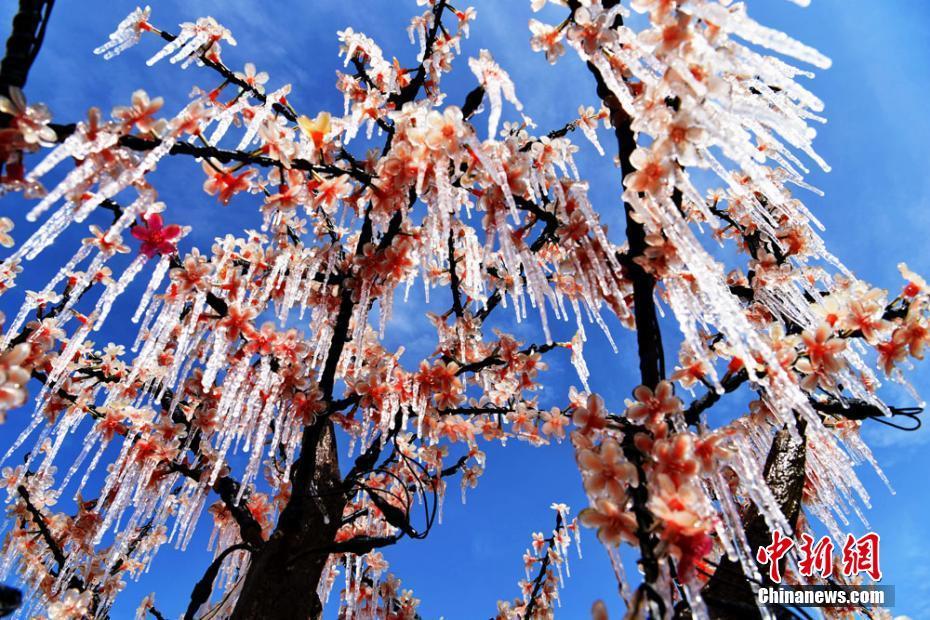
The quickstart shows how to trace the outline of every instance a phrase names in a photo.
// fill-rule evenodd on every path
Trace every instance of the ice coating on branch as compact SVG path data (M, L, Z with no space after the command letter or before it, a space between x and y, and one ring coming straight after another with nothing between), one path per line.
M99 300L95 309L94 313L96 320L93 327L94 331L99 330L108 316L113 304L118 296L131 284L134 279L143 268L147 259L144 255L139 255L122 274L118 281L107 287L104 293Z
M745 4L737 4L728 9L714 3L706 2L696 2L690 8L694 15L710 22L733 34L750 42L813 65L824 70L831 66L831 61L816 50L793 39L784 33L761 25L747 16Z
M378 76L379 81L379 90L384 93L396 92L396 87L395 79L396 73L391 64L384 57L381 49L374 40L362 33L355 32L352 28L347 28L337 33L341 44L339 54L345 56L344 66L348 67L354 58L362 57L371 69L370 75Z
M273 111L273 105L288 94L291 89L291 85L286 85L270 95L263 106L254 112L252 119L238 145L236 150L242 150L249 146L257 134L261 126L271 115Z
M140 40L143 32L150 30L148 22L151 12L150 5L143 9L138 7L119 23L115 31L109 35L108 41L94 50L94 54L104 54L104 59L109 60L129 48L137 44Z
M158 290L170 264L170 256L162 256L153 272L150 280L135 312L131 318L132 323L138 323L156 291Z
M211 59L218 58L219 48L219 41L224 41L235 47L236 42L230 31L221 25L213 17L203 17L193 23L187 22L181 24L179 34L146 62L149 67L166 57L170 57L169 61L173 64L181 62L181 68L186 68L195 60L202 65L201 56L207 56Z

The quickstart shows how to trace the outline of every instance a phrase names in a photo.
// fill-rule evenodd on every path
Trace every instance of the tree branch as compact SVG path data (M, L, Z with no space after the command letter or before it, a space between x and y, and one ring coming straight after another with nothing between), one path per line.
M168 152L169 155L184 155L196 158L208 158L224 164L231 162L236 162L267 167L281 167L281 161L266 156L244 151L222 149L214 146L193 144L186 142L176 142ZM303 159L292 159L291 166L296 170L333 175L347 175L366 185L371 185L372 176L359 167L352 166L348 168L327 164L315 164ZM123 134L118 141L119 145L131 150L145 152L156 148L162 143L162 139ZM63 141L77 130L77 125L72 123L65 125L52 123L48 125L54 130L59 141Z
M66 558L60 546L51 533L40 510L31 502L30 494L24 485L20 485L16 488L18 493L23 499L26 507L38 529L40 534L50 551L60 571L65 566Z
M450 279L450 287L452 292L453 302L453 311L457 317L462 318L464 314L460 286L460 279L457 272L456 265L454 238L454 229L450 227L448 242L448 256Z
M188 607L184 616L184 620L194 620L195 615L202 605L208 601L212 592L213 584L226 557L232 553L239 550L251 551L250 545L242 543L231 546L218 555L210 565L204 575L197 583L193 589Z
M655 278L633 259L643 255L647 246L645 239L646 235L643 225L634 219L632 206L624 202L628 251L624 256L623 265L633 286L633 306L638 348L641 383L653 390L665 376L664 353L654 298ZM648 491L643 467L644 457L632 441L623 441L624 456L637 468L639 484L628 489L637 523L637 534L644 579L641 587L659 608L660 615L664 615L664 603L653 587L659 576L659 563L656 550L658 540L652 532L654 521L648 506ZM597 93L609 111L618 149L618 157L623 178L635 171L629 159L636 147L636 139L631 125L632 121L606 83L597 67L589 62L587 66L596 81ZM568 0L573 17L582 4L577 0ZM610 8L619 4L619 0L604 0L604 8ZM623 25L622 17L618 14L612 27Z
M6 53L0 65L0 95L8 95L10 87L24 88L29 71L41 47L49 18L54 4L54 0L19 0L19 9L13 19L11 32L6 44ZM5 119L0 124L6 125Z
M529 620L534 617L533 614L541 588L547 576L548 568L551 562L549 551L555 547L555 534L549 538L545 539L547 543L546 552L543 556L541 564L536 576L533 582L534 586L529 598L524 614L524 619ZM556 525L555 531L558 531L563 525L563 521L561 512L557 512Z

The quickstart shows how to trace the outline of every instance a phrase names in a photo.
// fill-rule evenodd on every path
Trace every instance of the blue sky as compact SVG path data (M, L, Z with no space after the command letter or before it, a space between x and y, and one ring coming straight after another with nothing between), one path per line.
M819 74L810 87L826 102L829 123L821 128L815 146L833 167L831 174L814 173L810 181L827 192L825 197L801 196L826 226L827 245L858 276L886 289L901 285L895 264L902 260L919 273L930 275L930 252L925 240L930 230L930 177L926 173L930 120L925 113L925 94L930 91L930 4L922 1L814 0L807 10L781 0L750 1L750 15L814 46L833 59L833 68ZM577 513L584 501L579 477L566 446L538 449L513 443L505 450L489 449L487 473L462 507L457 486L451 486L442 523L426 541L406 542L386 552L394 570L422 601L422 617L456 619L490 617L498 599L518 596L517 582L523 575L521 556L533 531L550 529L553 521L551 501L566 501ZM174 32L179 22L210 14L232 30L240 45L223 49L225 62L236 69L249 60L271 74L270 87L293 83L292 102L301 113L342 109L342 97L334 87L335 71L341 68L335 31L348 26L371 35L386 51L411 65L417 50L408 43L405 27L418 8L412 0L329 1L167 0L153 3L152 23ZM152 38L108 63L91 52L136 4L119 0L86 0L56 5L46 40L25 90L30 101L46 101L58 122L77 121L92 104L106 110L126 103L137 87L167 98L166 111L179 109L194 84L210 87L218 82L206 70L159 65L150 69L143 63L160 45ZM897 586L897 613L930 618L930 568L923 560L929 534L923 455L930 443L930 430L906 434L873 424L864 433L898 492L892 496L867 468L859 472L873 495L870 526L882 535L882 563L887 583ZM583 66L569 54L554 67L529 49L527 21L531 16L528 0L472 0L479 13L463 52L468 57L487 47L512 75L526 112L545 132L576 116L577 106L597 104L592 82ZM196 162L171 160L161 164L153 180L174 219L195 226L188 244L207 244L219 232L236 232L256 224L256 199L241 197L225 208L200 192L201 174ZM126 589L112 617L128 618L143 595L155 590L159 608L171 618L184 612L192 587L210 561L204 550L210 526L204 523L186 554L163 548L150 573ZM621 613L606 553L588 532L583 543L584 560L571 557L572 575L562 593L563 618L585 617L593 600L603 597L616 618ZM587 351L593 386L616 409L636 383L635 344L630 334L615 329L621 354L615 356L594 328ZM615 233L622 231L618 178L609 158L601 159L578 134L580 172L591 182L593 200ZM409 307L396 306L388 344L406 344L412 356L431 351L434 340L418 297ZM76 231L28 268L21 287L0 300L0 310L12 317L25 289L39 285L71 255L81 234ZM578 382L566 356L553 357L543 403L563 402L567 387ZM444 83L450 103L461 103L475 82L462 57L456 70ZM0 430L0 445L10 443L25 423L27 412L18 412ZM930 393L930 371L920 366L909 375L920 392ZM746 400L736 395L718 406L720 417L739 414ZM537 325L507 326L527 340L541 340ZM21 213L26 204L17 197L3 198L3 214ZM0 5L0 23L8 24L15 2ZM127 339L130 333L113 320L113 340ZM904 393L890 391L894 404L911 405ZM30 227L14 214L20 242ZM115 307L113 318L133 310L131 302ZM607 147L611 137L602 131L601 142ZM550 21L561 19L553 8Z

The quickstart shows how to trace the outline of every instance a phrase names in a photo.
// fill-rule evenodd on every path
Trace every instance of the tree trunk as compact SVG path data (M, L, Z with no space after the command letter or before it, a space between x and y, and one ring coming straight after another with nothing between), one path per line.
M322 606L317 590L335 535L339 527L345 501L338 461L333 425L327 418L321 418L305 435L300 454L314 457L299 460L293 479L293 496L281 515L276 529L267 543L253 554L237 604L231 617L235 620L258 619L302 620L321 618Z
M45 24L53 3L48 0L20 0L19 9L13 19L12 29L6 44L6 53L0 64L0 94L7 95L10 87L24 87L27 79L28 73L41 45L44 34Z
M298 457L291 475L292 495L279 518L274 532L267 543L253 553L241 592L231 618L235 620L270 619L281 620L304 620L321 618L322 606L317 591L336 533L339 529L346 501L345 490L339 467L334 427L328 412L319 416L314 424L305 428ZM346 343L354 304L351 289L343 288L340 307L334 323L334 334L319 383L325 402L332 405L337 367ZM367 214L356 250L357 255L372 238L371 221ZM399 211L391 221L399 228Z
M806 442L804 435L805 425L799 421L798 428L801 439L793 439L787 428L777 431L765 465L764 477L789 524L795 528L801 509L801 500L805 478ZM723 557L713 576L704 587L702 595L714 620L742 620L760 617L750 583L739 564ZM752 551L771 542L771 534L764 517L753 504L744 517L745 532ZM781 608L772 609L777 618L793 617ZM765 586L772 586L765 568L759 565ZM785 562L784 557L781 562L783 570ZM785 532L788 536L794 532Z

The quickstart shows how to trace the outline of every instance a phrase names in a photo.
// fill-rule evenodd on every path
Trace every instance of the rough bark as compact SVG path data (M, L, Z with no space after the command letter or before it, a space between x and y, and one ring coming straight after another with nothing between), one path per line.
M329 555L324 549L331 545L339 526L345 502L339 468L333 425L328 419L320 419L305 437L302 454L314 455L308 466L297 472L294 481L295 494L281 515L275 532L261 549L254 553L232 619L258 619L304 620L321 617L322 605L316 591Z
M806 443L803 436L804 426L799 422L800 439L794 439L786 428L776 434L766 462L764 473L765 479L789 524L795 524L800 513L802 493L805 479ZM721 620L742 620L760 617L750 582L739 564L724 557L715 572L702 591L702 595L713 618ZM745 533L753 554L758 547L767 545L771 540L771 532L757 508L753 505L744 516ZM760 572L763 576L764 585L772 585L767 576L767 570L760 565ZM776 607L773 611L777 617L794 617ZM785 558L781 562L784 569Z

